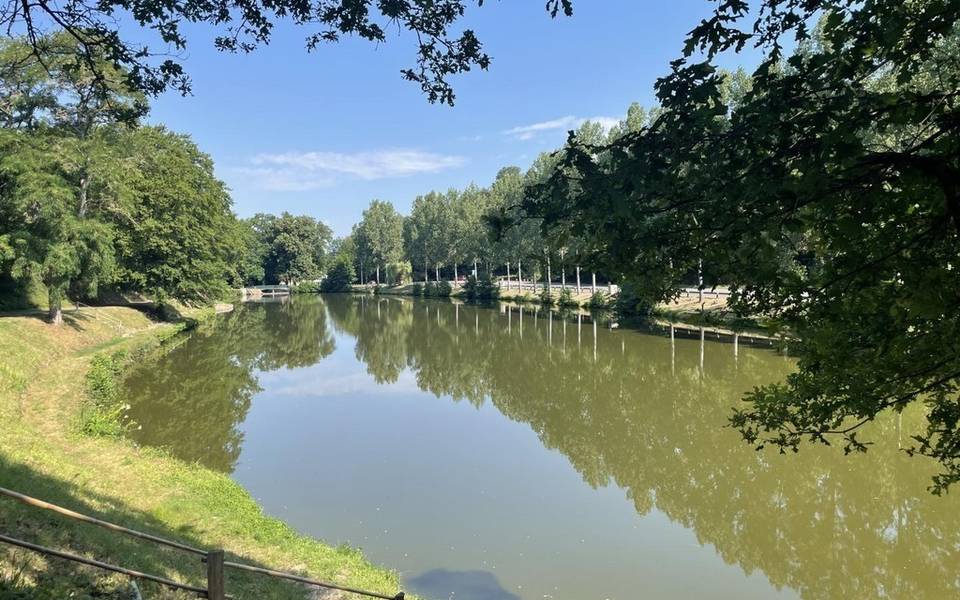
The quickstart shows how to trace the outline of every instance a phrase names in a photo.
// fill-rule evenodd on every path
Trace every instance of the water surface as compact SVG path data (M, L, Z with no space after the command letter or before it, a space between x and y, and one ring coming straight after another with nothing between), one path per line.
M406 588L432 600L623 600L639 598L943 598L960 596L960 503L926 493L932 466L901 451L922 415L910 413L878 423L869 436L876 443L866 455L845 458L839 448L809 448L790 456L752 450L725 424L732 408L751 386L783 379L793 363L771 350L655 335L525 308L482 308L437 301L334 295L244 306L144 365L127 380L139 442L166 447L181 457L231 474L273 514L307 535L361 547L373 561L401 570Z

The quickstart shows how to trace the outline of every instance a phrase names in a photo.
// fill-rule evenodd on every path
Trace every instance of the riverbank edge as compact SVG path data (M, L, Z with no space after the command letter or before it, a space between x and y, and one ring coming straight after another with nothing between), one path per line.
M217 325L214 308L188 312L176 323L156 323L136 309L115 307L69 316L63 328L55 328L32 316L0 318L0 346L6 346L0 366L0 485L124 525L202 548L225 548L232 559L392 594L400 590L398 573L372 565L358 549L332 546L296 532L280 520L266 515L256 500L227 475L178 460L157 449L139 447L124 437L80 435L77 425L81 409L87 404L86 376L95 357L122 352L131 359L122 362L121 375L190 331ZM0 525L5 533L29 541L202 586L203 570L196 558L58 517L44 511L0 498ZM32 598L61 598L80 590L117 598L131 597L127 579L0 546L0 591ZM340 598L336 595L309 595L303 587L264 577L230 573L228 590L237 598ZM143 583L140 588L164 598L181 597Z
M356 284L351 285L351 293L373 293L385 295L397 295L421 297L421 294L414 294L414 286L423 286L421 281L395 286L389 286L385 285L375 286ZM519 294L514 290L502 291L496 300L519 303L536 304L543 304L541 299L540 292L535 293L528 291ZM590 298L592 294L588 292L583 292L579 295L583 300L574 299L574 303L560 308L590 308ZM466 295L462 288L453 288L449 296L424 296L422 297L439 298L447 297L465 299ZM551 292L554 302L553 307L559 307L557 303L560 295ZM601 293L608 294L602 290L597 290Z
M735 337L744 334L755 339L774 342L784 337L783 333L772 323L767 320L758 318L738 319L728 315L723 311L712 308L703 311L688 309L678 309L663 304L654 308L647 317L627 317L624 322L669 326L671 324L691 328L702 329L714 335L716 341L733 342ZM349 293L423 297L412 292L415 283L396 286L375 286L352 284ZM495 301L544 306L539 296L527 292L522 294L510 293L502 294ZM612 310L608 307L591 307L588 294L588 299L575 305L561 306L555 304L546 308L557 310L570 309L575 310L596 311ZM455 289L449 297L466 301L464 292L460 289ZM431 296L432 300L447 298Z

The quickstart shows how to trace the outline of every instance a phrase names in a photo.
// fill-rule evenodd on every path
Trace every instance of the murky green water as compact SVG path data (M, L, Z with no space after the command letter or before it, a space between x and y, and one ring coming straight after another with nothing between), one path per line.
M648 334L525 311L482 308L404 298L340 296L246 305L143 366L127 383L141 443L165 446L179 456L231 473L272 513L306 534L362 547L373 560L402 571L405 587L432 600L621 600L641 598L952 598L960 596L960 504L955 497L935 498L926 493L931 465L900 452L920 414L885 420L871 430L875 445L866 456L845 457L838 448L808 448L793 457L751 450L724 424L741 393L754 385L785 377L792 364L770 350L726 344Z

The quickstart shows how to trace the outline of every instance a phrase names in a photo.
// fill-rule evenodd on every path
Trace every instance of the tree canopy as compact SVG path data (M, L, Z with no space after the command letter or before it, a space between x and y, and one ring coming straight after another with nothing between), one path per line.
M157 299L203 300L220 296L237 277L243 238L224 184L214 176L212 161L186 137L159 127L140 126L135 117L145 115L148 108L140 93L125 86L123 74L104 60L89 68L71 66L70 56L77 52L76 43L61 35L42 40L47 52L39 62L8 62L0 75L0 263L5 273L21 281L38 281L46 287L52 321L59 322L64 297L94 298L103 286L145 293ZM30 48L23 42L0 43L0 55L6 58L29 57Z
M386 43L390 28L402 29L416 39L417 51L414 66L401 70L402 77L419 85L430 102L454 103L455 94L448 77L478 69L486 69L491 61L473 30L458 25L469 5L483 6L483 0L437 0L429 2L394 0L285 0L273 1L247 0L163 2L159 0L79 0L63 3L46 0L7 0L0 4L0 23L8 35L23 32L30 54L23 59L43 63L50 55L48 32L60 32L74 40L80 52L72 55L70 64L75 68L88 67L97 75L97 84L103 84L103 65L96 60L101 56L125 70L127 86L153 96L171 87L188 94L191 82L178 57L189 45L184 23L204 23L215 31L214 46L226 52L250 52L270 41L275 26L283 20L306 29L305 48L311 52L323 44L336 42L347 35L378 44ZM572 0L545 0L549 15L572 14ZM140 27L136 34L119 30L121 21ZM154 46L144 39L149 31L153 37Z

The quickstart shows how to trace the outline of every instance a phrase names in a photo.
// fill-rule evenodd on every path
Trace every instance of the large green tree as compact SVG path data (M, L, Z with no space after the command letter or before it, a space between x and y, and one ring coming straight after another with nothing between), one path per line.
M200 151L187 136L175 134L161 127L142 127L125 133L119 142L125 150L124 160L136 164L135 168L124 171L125 184L136 201L132 203L128 213L114 216L120 283L156 298L171 297L183 300L213 299L224 294L228 283L239 283L241 262L244 257L245 235L231 209L231 200L224 184L214 176L212 159Z
M389 202L374 199L363 213L361 221L358 226L359 232L359 239L362 243L363 252L370 260L376 272L377 284L381 279L381 269L386 268L388 264L398 261L402 258L403 248L403 218Z
M0 129L0 242L10 275L19 280L37 279L46 287L51 322L58 325L62 322L62 304L69 291L86 296L96 295L99 284L112 279L115 269L112 228L105 219L99 219L89 213L81 214L77 190L61 167L56 136L34 135Z
M431 267L433 267L435 279L439 279L439 267L448 257L449 250L448 241L451 224L451 213L445 194L432 191L425 195L419 196L414 200L411 212L405 223L404 232L405 250L415 268L423 267L424 281L428 280Z
M278 217L263 215L257 215L258 226L263 228L263 238L267 246L264 269L267 283L284 283L293 284L301 281L318 279L323 275L330 244L333 238L332 230L324 223L308 216L297 216L284 212Z
M731 420L750 443L796 450L803 440L825 442L839 438L847 451L866 449L868 441L858 437L859 428L882 412L920 401L927 405L928 427L909 450L937 458L944 467L931 488L938 493L960 478L960 276L956 265L960 250L960 76L957 29L960 3L936 0L881 0L863 3L825 0L788 4L766 0L758 17L750 17L746 2L725 2L690 34L683 56L656 86L662 110L652 124L606 145L586 145L571 137L551 178L528 193L526 209L545 218L546 229L575 227L589 239L605 242L607 265L617 273L661 282L653 301L673 294L682 275L700 261L733 288L732 305L741 314L769 314L798 339L799 369L786 382L755 389ZM746 86L734 82L711 63L718 53L756 43L767 55ZM788 36L801 42L788 58L782 47ZM820 15L820 26L807 28Z

